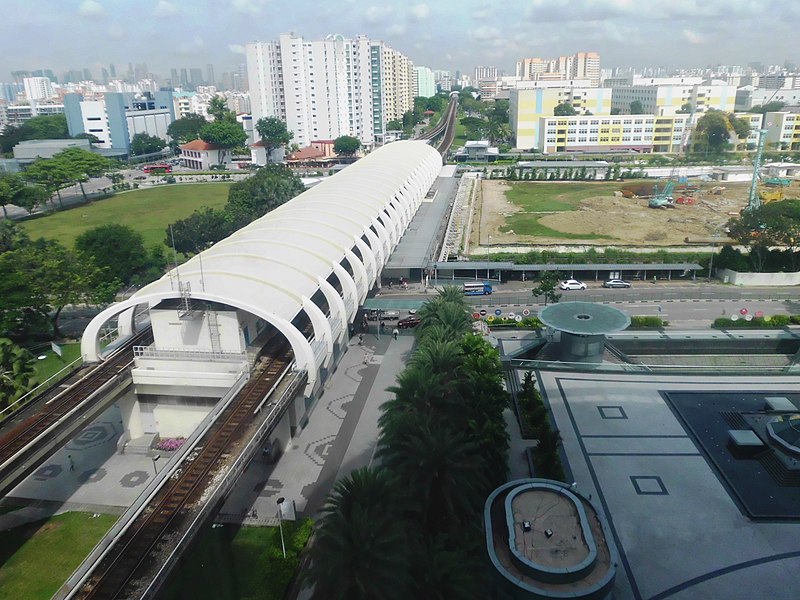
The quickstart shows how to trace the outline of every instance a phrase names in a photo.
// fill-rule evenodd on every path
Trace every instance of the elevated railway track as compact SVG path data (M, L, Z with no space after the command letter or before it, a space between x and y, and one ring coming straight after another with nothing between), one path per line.
M420 135L416 139L423 141L432 141L439 140L436 150L444 157L447 156L455 136L455 121L457 113L458 103L458 97L452 96L447 108L440 121L436 126Z
M33 414L11 425L0 437L0 495L4 495L36 468L52 453L95 416L105 408L102 400L108 390L128 376L133 363L133 346L150 344L153 340L152 331L149 327L128 340L109 357L63 391L57 392L50 399L38 404Z
M192 521L192 517L205 501L206 490L225 468L226 459L239 454L265 401L292 367L293 357L288 343L283 341L263 356L261 366L195 444L182 464L140 511L76 587L64 598L101 599L150 597L148 590L156 572L164 561L163 554L174 549L171 544Z

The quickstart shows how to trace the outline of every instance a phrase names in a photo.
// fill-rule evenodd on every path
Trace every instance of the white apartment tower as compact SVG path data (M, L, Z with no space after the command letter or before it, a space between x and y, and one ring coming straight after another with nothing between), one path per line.
M564 56L549 59L535 58L524 58L516 63L516 76L523 80L563 80L578 79L590 81L592 86L598 86L600 81L600 55L595 52L580 52L574 55Z
M54 94L50 79L47 77L31 77L23 79L24 89L26 98L30 101L43 100L48 100L52 98Z
M293 142L305 148L314 140L334 139L342 135L358 137L366 146L372 146L376 136L385 130L385 123L395 118L402 118L402 114L413 106L413 62L381 42L374 42L363 36L350 39L337 35L316 41L307 41L293 34L282 34L277 41L249 43L246 47L247 66L253 122L263 117L276 117L284 120L294 135Z

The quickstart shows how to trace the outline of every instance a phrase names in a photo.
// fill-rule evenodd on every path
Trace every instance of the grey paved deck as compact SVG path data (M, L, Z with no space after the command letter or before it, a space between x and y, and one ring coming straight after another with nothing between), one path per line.
M800 566L800 522L752 522L744 516L694 442L660 395L658 390L753 390L775 395L779 392L800 391L800 382L795 378L759 378L714 380L641 376L605 376L541 372L540 380L555 417L578 489L598 499L613 529L622 560L615 591L615 599L662 598L691 599L706 598L791 600L798 597L797 571Z

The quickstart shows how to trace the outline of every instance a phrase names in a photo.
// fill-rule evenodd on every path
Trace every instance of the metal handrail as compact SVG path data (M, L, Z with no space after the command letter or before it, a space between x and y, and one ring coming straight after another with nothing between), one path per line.
M33 394L34 395L42 388L48 384L48 383L57 378L68 369L72 371L75 364L82 361L82 357L78 357L70 363L66 365L60 370L38 385L27 392L14 402L2 410L0 410L0 422L3 420L2 417L6 412L13 412L15 406Z
M149 358L175 360L187 359L192 360L212 360L237 362L243 360L247 360L247 352L223 352L192 350L173 349L165 348L155 348L152 346L134 346L133 350L135 358Z

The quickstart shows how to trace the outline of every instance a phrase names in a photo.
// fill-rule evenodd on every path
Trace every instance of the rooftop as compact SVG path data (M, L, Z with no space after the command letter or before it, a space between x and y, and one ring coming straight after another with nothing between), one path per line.
M540 311L539 318L544 324L560 331L578 335L593 335L608 334L626 329L630 324L630 317L622 311L611 306L589 302L564 302L550 305Z
M179 147L183 150L203 151L214 150L219 149L218 146L211 144L199 139L197 139L182 145Z

